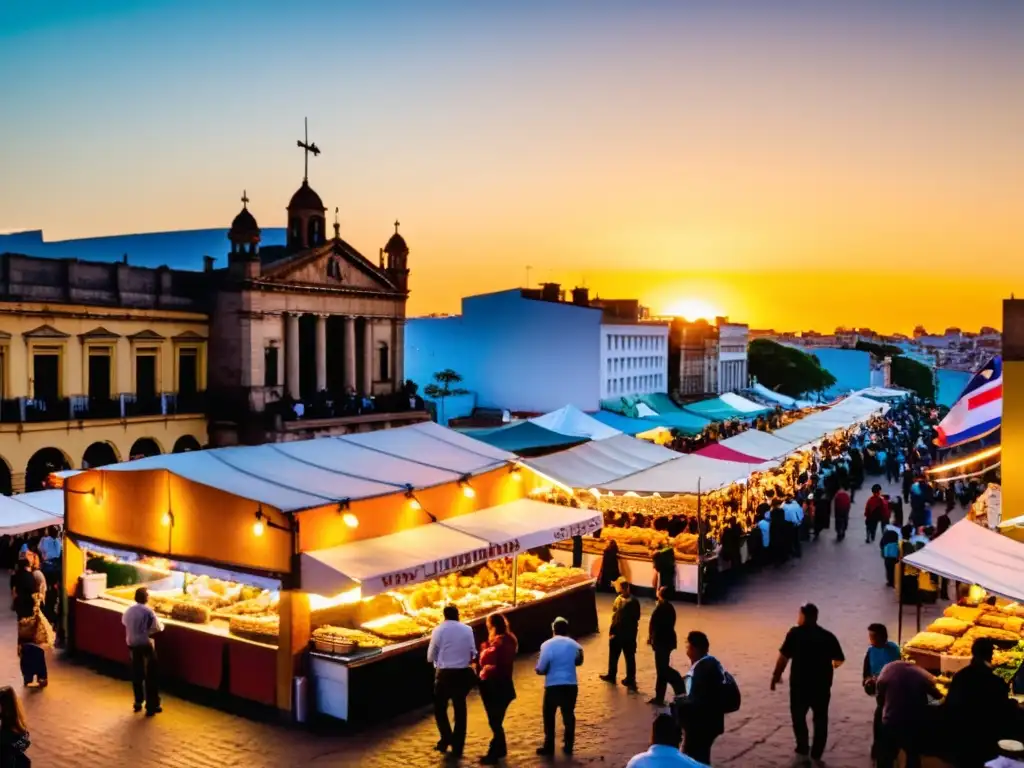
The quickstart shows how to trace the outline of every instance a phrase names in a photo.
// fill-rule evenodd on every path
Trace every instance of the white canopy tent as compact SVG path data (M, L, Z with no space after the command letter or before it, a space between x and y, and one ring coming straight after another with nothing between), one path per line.
M727 392L720 395L719 399L738 411L745 413L760 413L765 412L766 407L732 392Z
M0 535L12 535L25 533L64 523L64 491L53 489L8 496L0 496Z
M100 471L166 470L181 477L292 513L333 503L376 497L406 490L442 485L516 461L516 456L430 422L375 432L284 443L232 447L156 456L105 466Z
M902 399L909 396L910 392L906 390L881 387L870 387L854 393L857 395L868 397L877 397L894 399L895 398Z
M567 405L557 410L528 420L536 425L560 434L594 440L603 440L623 434L620 430L615 429L588 415L572 405Z
M594 510L559 506L524 498L512 502L443 520L440 524L487 542L490 546L512 553L592 533L602 527L602 515Z
M332 595L359 587L361 596L368 597L399 587L425 581L447 573L465 569L503 555L513 555L521 551L595 531L602 526L602 515L592 510L558 506L529 499L519 500L384 536L301 554L301 576L303 590L325 595Z
M625 435L621 435L607 439L589 442L551 455L524 460L524 464L565 485L574 488L587 488L596 487L620 478L678 458L680 454L669 449Z
M721 441L721 445L741 453L767 460L784 458L793 453L795 449L793 444L786 440L778 437L771 433L751 429Z
M678 494L692 494L719 490L737 482L746 481L752 473L770 470L778 465L778 461L769 461L758 464L719 460L696 454L678 456L673 460L633 474L599 485L601 490L643 493Z
M928 572L966 583L977 584L992 593L1008 599L1024 601L1024 546L1019 542L989 530L968 520L961 520L939 537L931 541L920 550L905 557L904 562Z
M794 409L810 407L814 404L807 401L795 399L769 389L763 385L755 382L750 389L760 397L788 408Z

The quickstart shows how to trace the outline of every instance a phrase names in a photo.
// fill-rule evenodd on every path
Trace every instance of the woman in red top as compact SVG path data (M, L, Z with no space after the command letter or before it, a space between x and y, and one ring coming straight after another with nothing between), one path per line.
M517 638L510 632L505 616L498 614L493 614L487 617L488 640L481 645L479 659L481 696L493 735L488 751L480 760L481 765L495 765L508 754L503 723L507 709L516 696L512 677L514 660L518 649Z

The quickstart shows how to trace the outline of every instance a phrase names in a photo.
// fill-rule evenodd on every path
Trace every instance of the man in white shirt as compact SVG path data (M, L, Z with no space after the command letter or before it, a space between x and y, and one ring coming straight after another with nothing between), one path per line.
M544 744L536 750L538 755L549 756L554 754L555 713L561 709L564 732L563 751L566 755L572 755L574 747L575 727L575 707L578 693L577 668L583 664L583 649L577 642L568 636L569 623L565 618L557 617L552 625L553 637L542 644L536 670L536 674L545 676L545 689L543 707Z
M139 587L136 591L134 604L125 611L122 622L126 630L126 640L131 657L134 700L133 711L138 713L145 702L147 716L152 716L162 711L159 691L157 657L152 637L164 628L154 610L147 604L149 595L146 587Z
M475 675L470 665L477 655L473 630L460 622L457 606L448 605L443 608L444 621L433 630L427 652L427 660L435 666L434 706L435 718L440 737L435 749L445 753L450 746L453 757L461 757L464 748L467 726L467 712L466 699L475 682ZM454 717L454 729L448 719L448 704L451 700Z
M679 750L679 744L681 740L681 730L671 715L661 714L654 720L651 747L645 752L638 754L631 758L627 764L626 768L708 768L705 764L683 754Z
M802 553L800 540L801 534L801 529L804 518L804 513L801 505L790 495L782 507L786 522L789 526L789 531L791 536L792 552L795 556L800 557Z
M42 566L44 570L48 570L53 567L62 554L62 544L55 527L48 528L45 535L40 539L38 547L39 553L42 560Z

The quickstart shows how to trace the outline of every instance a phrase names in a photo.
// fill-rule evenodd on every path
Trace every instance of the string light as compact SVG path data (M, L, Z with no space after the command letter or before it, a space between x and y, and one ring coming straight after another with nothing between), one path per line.
M517 465L512 465L510 470L510 474L513 480L517 482L522 482L522 473L520 467Z
M259 537L263 536L265 529L264 518L261 508L255 514L256 520L254 523L252 528L254 536Z
M358 519L353 513L347 512L342 515L342 519L345 524L350 528L354 528L358 527L359 523Z
M171 526L173 522L173 515L171 511L166 511L163 515L161 519L162 526L167 527Z

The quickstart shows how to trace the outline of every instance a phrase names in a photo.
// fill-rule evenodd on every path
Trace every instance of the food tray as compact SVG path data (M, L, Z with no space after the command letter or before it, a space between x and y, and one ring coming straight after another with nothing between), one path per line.
M329 638L318 638L312 640L315 650L319 652L331 654L346 655L352 654L359 648L358 644L350 640L335 639Z

